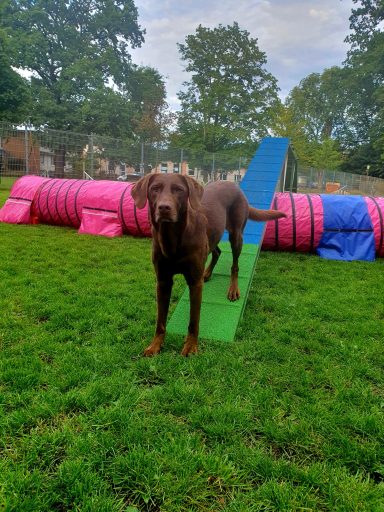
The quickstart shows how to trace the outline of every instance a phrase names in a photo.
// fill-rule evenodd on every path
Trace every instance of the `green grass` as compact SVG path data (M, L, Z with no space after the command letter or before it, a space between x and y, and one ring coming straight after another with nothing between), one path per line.
M234 344L202 341L199 356L185 359L178 355L184 341L178 335L169 336L161 356L149 359L140 357L153 332L155 316L155 283L150 260L150 240L128 238L108 239L78 235L74 230L47 226L17 226L0 224L0 332L1 356L0 407L0 511L127 511L169 512L190 511L384 511L384 359L383 354L384 262L350 264L323 260L311 255L261 253L244 317ZM173 309L185 285L177 278L172 305ZM8 184L0 183L0 202L6 198Z

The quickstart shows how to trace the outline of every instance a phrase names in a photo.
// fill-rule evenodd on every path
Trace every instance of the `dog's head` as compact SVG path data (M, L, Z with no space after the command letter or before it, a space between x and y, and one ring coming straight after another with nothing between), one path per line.
M157 223L166 222L178 222L187 211L189 204L192 209L196 210L200 207L200 202L203 192L203 187L196 181L189 177L175 174L171 175L163 174L149 174L139 180L135 185L132 191L132 196L136 205L139 209L143 208L148 200L152 221Z

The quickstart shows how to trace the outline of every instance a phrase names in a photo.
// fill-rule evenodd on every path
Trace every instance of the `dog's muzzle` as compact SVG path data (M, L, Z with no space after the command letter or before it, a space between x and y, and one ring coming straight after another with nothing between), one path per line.
M157 205L156 212L156 218L157 222L176 222L176 216L175 211L173 207L170 203L161 203Z

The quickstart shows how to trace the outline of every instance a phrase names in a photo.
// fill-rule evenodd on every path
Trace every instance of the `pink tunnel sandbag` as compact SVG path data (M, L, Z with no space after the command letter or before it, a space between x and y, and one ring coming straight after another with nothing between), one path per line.
M262 248L269 250L276 250L306 252L314 252L318 246L323 234L323 223L324 215L323 204L321 196L316 194L276 193L272 205L273 209L278 209L286 213L288 217L267 223ZM374 232L376 254L380 257L384 257L383 227L384 223L384 198L364 197Z
M367 203L368 212L370 216L374 231L375 242L376 252L377 256L384 257L384 197L365 197L366 205Z
M0 221L12 223L41 223L70 226L78 228L80 233L84 233L108 236L119 236L123 233L138 236L151 236L151 230L147 208L137 210L130 192L134 184L114 181L106 181L51 179L34 176L25 176L16 181L11 190L10 196L0 211Z
M41 186L49 179L30 175L32 176L26 176L16 181L12 187L10 194L5 204L0 210L0 221L8 223L24 224L28 224L32 222L31 216L32 204L38 189Z

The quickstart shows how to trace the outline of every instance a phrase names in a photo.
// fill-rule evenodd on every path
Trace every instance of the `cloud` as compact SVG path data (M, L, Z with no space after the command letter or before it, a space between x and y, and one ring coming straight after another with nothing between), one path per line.
M332 17L336 10L332 9L325 10L323 9L315 9L313 8L309 10L309 15L313 18L317 19L322 22L328 22Z
M268 61L267 68L278 80L282 98L303 78L312 72L319 72L328 67L341 64L346 55L347 47L344 41L349 29L349 17L353 4L352 0L185 0L166 0L162 2L155 0L136 0L140 25L146 29L146 41L141 49L132 50L134 62L155 67L165 76L169 100L174 109L179 106L175 96L189 76L184 70L185 64L181 61L176 43L183 43L187 35L194 33L199 24L212 28L219 24L230 25L236 20L242 29L247 30L252 38L257 38L260 49L266 53Z

